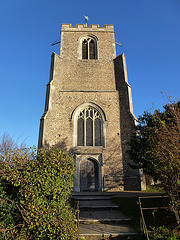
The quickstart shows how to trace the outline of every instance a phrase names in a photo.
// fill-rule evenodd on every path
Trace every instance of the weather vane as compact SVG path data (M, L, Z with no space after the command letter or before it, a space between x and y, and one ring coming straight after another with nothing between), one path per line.
M85 16L84 14L85 21L85 25L87 28L87 21L89 20L88 16Z

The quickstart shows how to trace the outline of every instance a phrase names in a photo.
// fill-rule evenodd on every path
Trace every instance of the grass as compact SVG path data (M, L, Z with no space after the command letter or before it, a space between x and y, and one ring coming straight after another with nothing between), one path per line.
M165 193L164 188L159 184L155 184L157 185L151 185L146 187L146 188L147 189L142 192L156 193L162 193L160 192Z

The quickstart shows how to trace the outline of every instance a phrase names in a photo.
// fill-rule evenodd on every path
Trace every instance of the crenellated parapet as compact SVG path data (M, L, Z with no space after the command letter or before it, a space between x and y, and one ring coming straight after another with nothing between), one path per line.
M100 27L99 24L91 24L90 26L86 26L86 24L76 24L76 26L72 26L71 24L62 24L61 27L61 31L86 31L84 32L91 31L99 31L97 32L101 31L104 32L102 31L114 32L114 26L112 25L104 25L104 27Z

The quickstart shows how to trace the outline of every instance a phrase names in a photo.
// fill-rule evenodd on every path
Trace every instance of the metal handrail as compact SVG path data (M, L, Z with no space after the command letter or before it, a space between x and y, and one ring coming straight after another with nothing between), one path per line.
M77 202L77 224L78 234L78 238L77 239L79 240L79 217L80 213L79 206L79 199Z
M142 221L143 228L143 232L147 240L149 240L148 232L147 229L144 217L143 212L141 205L140 196L139 198L139 202L138 203L140 208L140 212Z
M148 232L147 229L144 217L143 210L150 210L155 209L153 210L160 209L168 209L168 207L154 207L146 208L142 208L141 204L141 200L140 199L144 199L155 198L169 198L169 196L167 195L164 195L160 196L146 196L142 197L144 196L139 197L139 201L138 203L140 208L141 217L142 221L143 229L144 236L145 236L147 240L149 240Z

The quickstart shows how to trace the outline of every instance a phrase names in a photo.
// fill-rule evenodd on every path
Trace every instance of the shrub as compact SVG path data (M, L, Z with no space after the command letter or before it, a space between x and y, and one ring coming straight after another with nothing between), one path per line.
M55 147L50 149L41 149L37 151L26 149L12 153L11 154L11 158L8 162L1 159L0 195L1 199L0 207L2 211L0 219L2 237L5 239L76 239L76 234L77 232L75 222L74 223L75 213L71 208L69 202L69 198L72 188L74 172L74 160L66 153Z
M160 228L153 228L153 233L150 238L152 240L157 240L161 239L166 240L176 240L180 239L180 237L179 233L172 232L172 231L167 228L163 226L158 227Z

